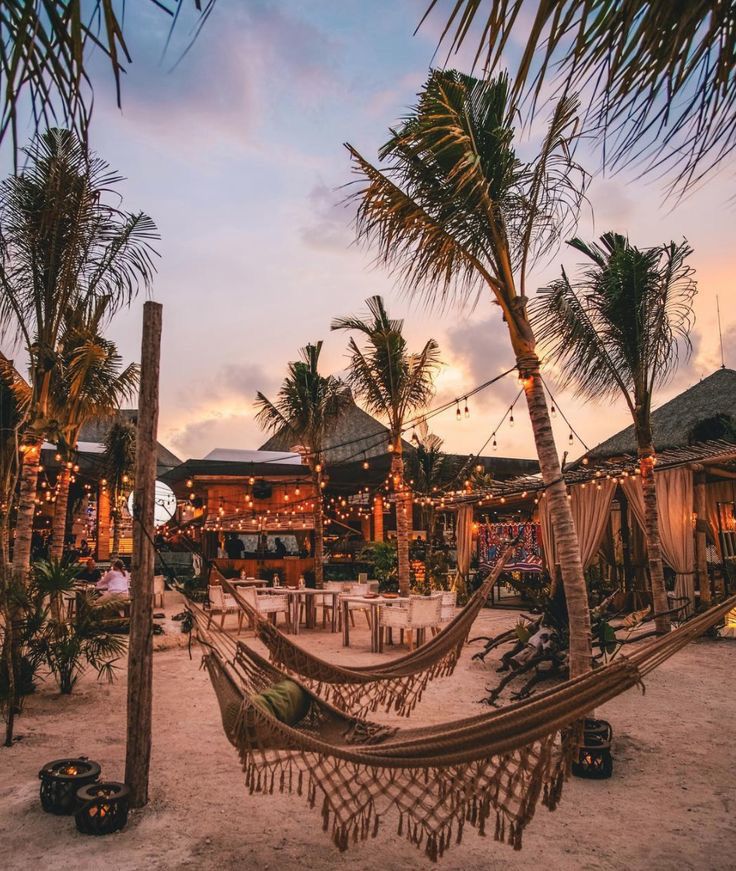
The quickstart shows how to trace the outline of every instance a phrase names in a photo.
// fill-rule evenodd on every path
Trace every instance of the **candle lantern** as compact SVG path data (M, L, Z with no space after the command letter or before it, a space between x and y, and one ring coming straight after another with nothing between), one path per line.
M611 752L612 729L608 721L593 719L586 719L584 729L583 742L579 749L577 760L572 763L572 772L576 777L591 779L606 779L612 776L613 762Z
M98 763L89 760L85 757L56 760L46 764L39 772L39 777L41 781L40 792L40 798L43 809L47 812L61 815L74 813L76 806L76 793L79 788L97 781L100 775L101 769Z
M84 786L77 791L77 810L75 816L77 829L83 834L100 835L113 833L123 828L127 822L129 803L129 789L125 784L116 782L96 782Z

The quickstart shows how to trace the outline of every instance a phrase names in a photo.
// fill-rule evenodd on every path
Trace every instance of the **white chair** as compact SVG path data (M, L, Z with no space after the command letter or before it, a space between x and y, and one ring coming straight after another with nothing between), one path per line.
M234 613L238 615L238 633L241 632L244 613L234 598L230 595L225 593L221 585L208 585L209 613L207 628L209 628L215 614L221 614L220 624L220 628L223 629L227 614Z
M457 600L457 590L441 591L441 613L440 622L443 624L450 622L454 618Z
M287 595L268 593L260 594L255 587L241 587L238 592L244 601L256 612L264 617L270 618L276 624L279 612L284 615L285 621L289 622L289 601ZM241 621L242 616L245 612L241 610ZM253 625L249 615L249 622Z
M405 631L407 635L409 651L413 650L415 641L422 644L426 628L433 629L441 623L442 593L440 592L427 597L423 596L412 596L402 607L382 606L380 615L381 631L399 629L402 642Z
M369 629L371 628L371 609L358 602L351 602L347 605L351 623L354 627L355 624L353 612L358 611L364 613ZM353 583L348 595L353 596L365 596L369 591L369 584L367 580L364 582Z
M328 621L328 611L329 613L329 620L332 621L333 615L332 616L333 602L337 608L338 616L337 615L338 628L340 623L340 612L339 603L335 597L331 596L320 596L315 603L315 607L322 607L322 624L324 629ZM344 583L339 581L325 581L323 586L324 590L336 593L343 592Z
M153 581L153 607L164 608L165 579L164 575L155 575Z

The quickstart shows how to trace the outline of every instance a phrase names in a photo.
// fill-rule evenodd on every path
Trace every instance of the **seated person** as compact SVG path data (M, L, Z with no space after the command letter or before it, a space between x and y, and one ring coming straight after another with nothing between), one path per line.
M239 559L243 557L244 545L240 537L236 534L232 534L225 540L225 548L228 559Z
M129 576L125 570L123 562L118 559L113 562L110 570L97 582L96 587L98 591L106 592L111 595L120 595L127 596L129 592Z
M85 559L91 556L91 550L88 543L86 539L83 539L80 544L79 551L79 557Z
M101 574L100 570L96 568L96 564L94 559L90 557L86 561L83 568L76 576L78 580L88 583L97 584L101 578Z
M284 558L287 554L287 548L283 541L279 537L275 537L274 544L275 554L277 558Z

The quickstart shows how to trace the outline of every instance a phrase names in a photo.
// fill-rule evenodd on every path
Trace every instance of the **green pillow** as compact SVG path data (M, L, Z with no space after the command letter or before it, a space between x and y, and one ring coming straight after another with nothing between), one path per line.
M310 697L300 686L293 681L286 679L268 688L259 694L253 697L253 702L282 722L288 725L296 725L306 716L310 705Z

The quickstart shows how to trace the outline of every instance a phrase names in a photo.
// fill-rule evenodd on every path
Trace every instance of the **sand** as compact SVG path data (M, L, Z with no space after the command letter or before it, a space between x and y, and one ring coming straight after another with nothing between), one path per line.
M341 856L321 830L321 819L296 796L250 796L245 792L236 754L223 735L213 694L197 653L191 662L186 649L176 647L155 653L155 701L150 804L133 814L125 831L100 839L77 834L73 819L44 814L39 806L37 772L47 760L81 753L100 762L107 779L122 779L124 767L125 692L124 667L114 685L100 684L86 674L71 697L60 697L49 682L29 701L17 729L22 738L12 749L0 748L0 869L88 869L146 869L371 869L430 868L433 864L386 825L379 836ZM465 839L436 866L446 871L477 868L508 871L589 869L731 869L736 867L736 756L732 739L736 712L736 641L703 640L690 645L648 678L645 696L633 689L598 711L614 724L614 778L601 782L571 779L554 814L541 807L526 832L521 853L467 830ZM433 683L413 718L418 725L478 712L485 686L496 679L492 664L471 663L468 647L453 677ZM303 644L346 661L370 663L368 633L359 622L347 657L337 636L320 632L300 636ZM497 631L514 620L509 612L485 611L476 624L478 634Z

